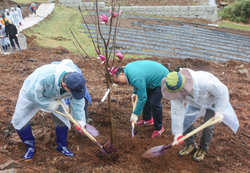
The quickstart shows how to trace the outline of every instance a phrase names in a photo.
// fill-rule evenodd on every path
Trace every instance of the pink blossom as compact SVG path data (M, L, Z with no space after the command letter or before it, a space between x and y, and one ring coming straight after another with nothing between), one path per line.
M123 59L123 55L118 51L117 50L115 56L119 58L121 61Z
M97 49L94 50L96 51L99 56L100 52L98 49Z
M106 56L100 55L96 58L102 60L101 65L105 62L106 58L104 57Z
M104 14L103 14L100 16L99 17L104 23L108 23L108 22L110 18L109 18Z
M112 69L108 68L107 69L109 72L110 76L115 76L116 78L115 73L117 72L118 68L112 67Z
M121 11L117 13L111 11L113 10L109 10L109 13L113 15L114 18L121 14L123 12Z

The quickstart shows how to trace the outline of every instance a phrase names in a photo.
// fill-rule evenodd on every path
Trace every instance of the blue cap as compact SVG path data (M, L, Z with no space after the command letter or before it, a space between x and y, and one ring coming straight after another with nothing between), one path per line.
M86 93L86 89L85 84L86 82L84 78L81 74L76 72L73 72L69 74L65 77L65 83L68 89L70 90L73 97L73 98L78 99L78 100L83 98L84 97Z

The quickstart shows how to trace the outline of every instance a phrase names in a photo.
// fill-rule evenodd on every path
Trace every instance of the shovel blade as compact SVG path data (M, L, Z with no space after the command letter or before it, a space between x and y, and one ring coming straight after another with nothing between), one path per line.
M151 148L145 152L142 156L142 157L147 158L157 157L158 156L163 155L165 150L171 147L172 147L172 143L166 146L164 145L162 145Z
M117 148L109 141L105 143L102 149L99 150L95 155L101 159L108 161L117 161L119 157L119 155L117 151Z
M164 145L159 145L161 146L157 146L149 149L142 155L142 157L147 158L157 157L158 156L163 155L164 151L163 148L164 150Z

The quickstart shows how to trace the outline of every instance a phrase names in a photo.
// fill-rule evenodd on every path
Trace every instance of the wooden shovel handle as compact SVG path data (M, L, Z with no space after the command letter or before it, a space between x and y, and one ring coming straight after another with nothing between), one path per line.
M183 141L188 138L202 130L206 128L207 127L211 126L221 121L220 119L214 119L214 117L211 118L205 123L189 133L184 136L177 141L172 143L172 146L176 145L177 144L179 143L177 142Z
M78 123L73 117L66 109L65 107L60 100L57 100L58 104L59 102L60 104L67 115L63 114L63 113L56 110L53 112L55 112L69 119L72 123L80 128L80 125ZM81 129L86 136L92 141L95 143L98 143L96 139L84 128L81 128Z
M132 103L133 107L132 114L135 109L138 101L138 97L136 94L135 98L136 96L135 101L132 97ZM131 125L134 129L135 125L135 122L131 122Z

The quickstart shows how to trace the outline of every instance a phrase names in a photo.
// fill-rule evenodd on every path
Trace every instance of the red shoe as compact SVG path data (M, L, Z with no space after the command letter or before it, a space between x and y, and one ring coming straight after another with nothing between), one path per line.
M161 136L161 134L165 131L163 126L161 129L162 130L156 131L158 130L154 130L153 134L150 136L153 138L160 136Z
M142 120L136 123L136 125L153 125L154 123L153 118L150 119L152 120Z

